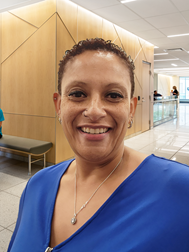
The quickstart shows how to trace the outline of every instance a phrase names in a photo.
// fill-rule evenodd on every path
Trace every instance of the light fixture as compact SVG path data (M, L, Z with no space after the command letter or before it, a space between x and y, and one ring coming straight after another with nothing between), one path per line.
M189 36L189 33L185 33L187 34L182 34L172 35L166 36L168 37L172 37L185 36Z
M154 46L154 49L160 48L158 46Z
M175 64L171 64L171 65L177 67L175 66L179 66Z
M135 0L123 0L119 1L122 3L126 3L134 1L137 1Z
M159 55L167 55L169 53L156 53L158 54L154 54L154 56Z
M156 61L168 61L179 60L179 58L175 58L173 59L163 59L153 60Z
M173 70L173 68L162 68L154 69L155 70L162 70L167 71L171 71L179 70L177 71L182 70L189 70L189 67L184 67L180 68L174 68L175 69Z

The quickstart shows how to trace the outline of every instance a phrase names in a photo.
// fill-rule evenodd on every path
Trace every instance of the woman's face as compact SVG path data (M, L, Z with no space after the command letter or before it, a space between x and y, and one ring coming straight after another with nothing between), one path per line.
M116 154L123 150L124 144L124 139L130 118L134 115L136 104L136 98L130 98L131 92L131 86L129 72L124 62L117 56L108 52L90 51L86 51L67 63L62 82L62 95L54 94L56 111L61 119L64 132L70 144L76 155L92 162L100 162L109 158L113 158Z

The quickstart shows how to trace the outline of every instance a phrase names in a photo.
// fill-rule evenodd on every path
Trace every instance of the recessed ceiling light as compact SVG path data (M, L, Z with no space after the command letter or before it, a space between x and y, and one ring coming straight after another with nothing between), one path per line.
M153 55L156 55L154 56L159 55L167 55L169 53L158 53Z
M154 49L159 48L158 46L154 46Z
M182 34L172 35L166 36L169 37L173 37L184 36L188 36L189 34L189 33L185 33L187 34Z
M156 61L168 61L179 60L179 58L175 58L173 59L165 59L153 60Z
M135 0L123 0L119 1L122 3L126 3L134 1L137 1Z
M176 67L178 65L174 64L171 64L171 65Z

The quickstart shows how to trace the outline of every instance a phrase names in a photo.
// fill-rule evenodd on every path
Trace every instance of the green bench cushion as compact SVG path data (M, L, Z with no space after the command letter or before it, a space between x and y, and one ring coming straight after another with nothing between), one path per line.
M43 141L32 139L25 138L21 137L7 135L3 135L3 136L0 140L0 147L10 148L11 149L25 152L36 155L42 154L46 152L52 147L52 143L50 142Z

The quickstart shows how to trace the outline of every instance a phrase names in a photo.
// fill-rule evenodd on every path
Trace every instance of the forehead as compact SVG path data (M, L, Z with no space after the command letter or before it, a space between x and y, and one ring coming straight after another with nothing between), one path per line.
M113 53L109 52L99 51L85 51L85 52L72 58L66 65L61 84L62 88L61 89L65 91L71 87L75 86L82 83L93 89L99 87L102 89L107 87L113 83L114 87L122 86L122 88L128 89L128 94L131 90L131 86L129 70L125 62L119 57Z
M102 51L98 50L100 51L94 50L96 51L86 51L81 54L77 55L70 60L68 62L65 67L65 71L69 70L71 68L77 68L88 67L86 68L92 67L96 68L103 65L103 67L108 69L114 68L114 70L121 71L126 70L124 71L129 72L129 69L125 61L121 58L115 54L111 52Z
M129 94L131 91L131 86L129 70L124 60L119 57L113 53L109 52L99 51L85 51L85 52L72 58L66 65L62 80L61 86L64 91L81 84L87 86L92 89L96 89L100 88L101 90L110 86L110 85L116 87L121 87L125 89Z

